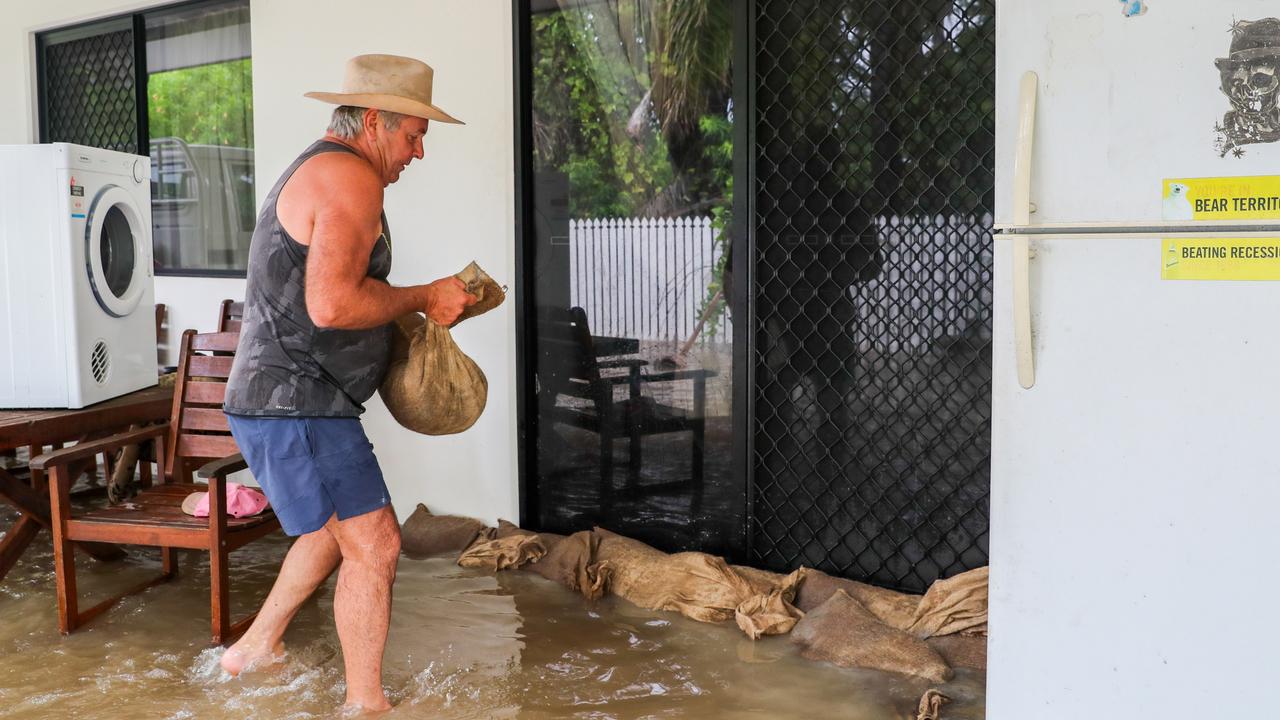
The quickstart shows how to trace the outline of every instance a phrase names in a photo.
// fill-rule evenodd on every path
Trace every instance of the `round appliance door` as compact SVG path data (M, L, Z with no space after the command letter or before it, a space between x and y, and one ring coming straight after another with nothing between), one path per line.
M148 247L149 242L144 221L129 194L118 185L106 185L96 195L87 214L86 229L86 268L94 296L104 311L115 317L124 317L135 309L144 293L149 267Z

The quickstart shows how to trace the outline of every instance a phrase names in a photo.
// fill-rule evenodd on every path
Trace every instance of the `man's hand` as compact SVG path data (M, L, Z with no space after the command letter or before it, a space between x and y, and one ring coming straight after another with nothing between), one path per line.
M461 314L465 308L477 302L478 298L466 291L464 282L453 276L449 276L435 281L428 285L428 298L426 313L436 324L447 327L453 324Z

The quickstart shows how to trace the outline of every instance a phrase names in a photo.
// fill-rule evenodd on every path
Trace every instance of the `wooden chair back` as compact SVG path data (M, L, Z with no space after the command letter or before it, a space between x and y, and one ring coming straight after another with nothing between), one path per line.
M225 299L221 304L217 332L221 333L226 332L230 332L239 333L242 324L244 311L244 303L232 301L231 299Z
M182 336L169 433L166 439L166 466L173 481L190 482L193 471L205 462L235 454L239 452L222 409L226 387L239 337L237 332L225 332L200 334L187 329Z
M538 364L536 370L540 385L545 392L594 399L600 385L601 376L585 311L579 307L566 308L544 307L537 311L537 332Z

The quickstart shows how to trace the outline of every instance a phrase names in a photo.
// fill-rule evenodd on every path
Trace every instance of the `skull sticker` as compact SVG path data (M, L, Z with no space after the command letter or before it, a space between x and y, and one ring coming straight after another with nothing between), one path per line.
M1215 128L1217 135L1216 147L1222 157L1229 153L1238 158L1245 154L1244 145L1280 141L1280 18L1267 18L1254 21L1237 21L1233 26L1229 57L1215 60L1221 79L1220 89L1228 97L1231 108Z

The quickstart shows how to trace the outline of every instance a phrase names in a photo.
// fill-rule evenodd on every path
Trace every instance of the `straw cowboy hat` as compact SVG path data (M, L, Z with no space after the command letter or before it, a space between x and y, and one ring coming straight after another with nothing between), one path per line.
M377 109L451 124L464 124L432 103L433 68L418 60L400 56L380 54L365 54L347 60L341 93L309 92L304 96L334 104Z

